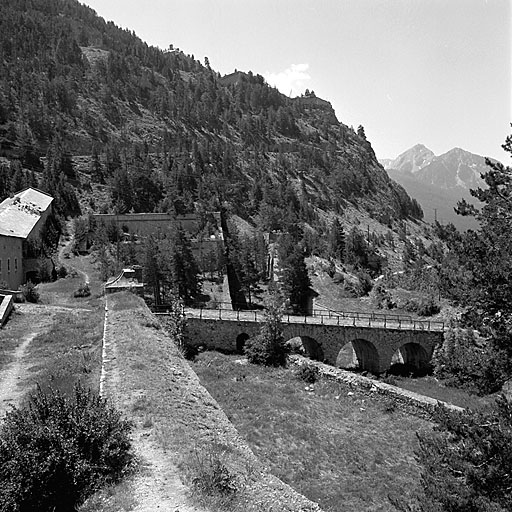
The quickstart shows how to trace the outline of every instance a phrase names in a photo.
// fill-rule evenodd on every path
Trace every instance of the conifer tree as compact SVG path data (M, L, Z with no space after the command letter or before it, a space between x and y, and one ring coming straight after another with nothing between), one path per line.
M280 259L281 275L280 280L283 296L289 302L292 312L298 314L306 314L309 295L311 291L311 283L305 261L304 251L301 245L295 245L291 251L287 254L283 253L280 246Z
M335 218L331 227L329 235L329 250L330 256L335 258L342 262L344 261L345 253L345 234L342 226L337 218Z
M201 285L198 266L192 252L191 244L184 231L181 227L177 227L168 237L161 241L160 246L160 250L158 258L162 276L161 282L163 286L165 299L169 299L174 295L182 299L185 305L191 305L199 296L201 292Z
M419 447L416 455L422 469L421 477L422 491L414 498L412 503L404 503L402 499L393 499L399 510L418 512L509 512L512 501L512 403L502 396L497 399L495 409L489 412L479 412L465 411L460 413L449 411L439 406L435 416L437 424L433 431L418 433Z

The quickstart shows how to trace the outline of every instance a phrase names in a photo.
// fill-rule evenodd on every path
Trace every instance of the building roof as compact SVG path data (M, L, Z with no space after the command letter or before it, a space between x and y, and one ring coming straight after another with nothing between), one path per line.
M41 216L48 208L53 200L52 196L33 188L28 188L17 193L12 197L5 199L0 205L0 235L22 238L27 238Z

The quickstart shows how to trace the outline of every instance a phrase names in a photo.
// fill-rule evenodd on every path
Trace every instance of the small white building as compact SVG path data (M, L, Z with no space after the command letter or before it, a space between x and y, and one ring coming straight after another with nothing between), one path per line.
M9 289L16 290L31 277L32 273L36 273L38 268L38 258L31 253L30 248L32 243L36 245L41 242L42 232L47 220L51 213L53 199L50 195L33 188L27 188L0 203L0 281L6 283Z

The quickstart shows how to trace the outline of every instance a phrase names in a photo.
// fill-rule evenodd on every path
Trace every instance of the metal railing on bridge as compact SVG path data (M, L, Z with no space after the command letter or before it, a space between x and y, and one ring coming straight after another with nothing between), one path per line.
M444 322L420 319L416 319L410 316L384 313L340 311L321 309L314 309L310 315L299 315L286 311L282 315L282 322L321 325L330 325L392 329L422 331L444 331ZM218 303L216 308L184 308L186 316L203 320L222 320L244 322L265 322L265 309L234 309L230 303ZM152 306L152 311L159 315L168 315L170 311L170 305Z

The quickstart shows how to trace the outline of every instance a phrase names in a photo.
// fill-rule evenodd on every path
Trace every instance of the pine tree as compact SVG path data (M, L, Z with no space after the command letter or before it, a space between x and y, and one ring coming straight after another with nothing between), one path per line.
M309 296L311 292L311 285L305 260L304 251L300 245L296 245L290 254L288 254L284 260L280 257L281 275L280 280L282 292L285 299L289 302L291 310L297 314L307 314L307 308Z
M179 297L187 305L191 305L199 296L201 292L201 285L198 266L192 252L191 244L184 231L181 227L177 227L168 237L161 241L158 259L162 275L161 281L163 286L165 300L170 299L173 295Z
M159 244L153 236L150 236L146 238L144 245L144 262L143 266L144 278L144 282L152 289L155 303L157 305L161 304L161 295L160 291L161 273L159 262Z
M403 503L403 500L396 500L399 509L420 512L509 512L512 501L512 404L503 396L497 399L495 409L486 413L466 411L458 413L439 407L435 416L437 424L433 431L418 434L419 448L416 455L422 469L421 480L423 490L412 503Z
M329 235L329 252L330 256L337 259L342 262L344 261L345 253L345 234L343 228L341 224L337 218L335 218L331 227Z

